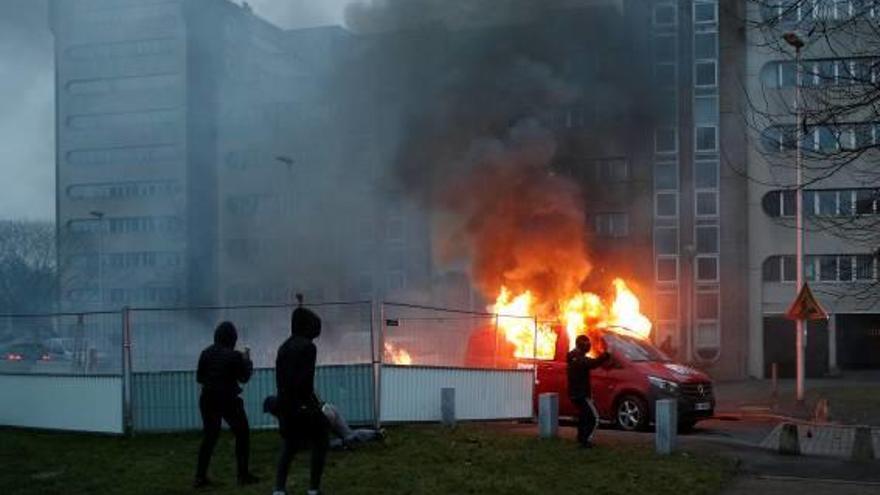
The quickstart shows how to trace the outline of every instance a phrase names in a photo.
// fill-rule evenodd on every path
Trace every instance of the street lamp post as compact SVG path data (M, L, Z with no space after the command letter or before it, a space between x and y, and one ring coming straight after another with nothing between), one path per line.
M98 271L98 298L99 310L103 308L103 254L104 232L103 233L104 225L104 213L100 211L91 211L90 215L95 218L98 223L98 231L99 235L98 240L98 251L97 255Z
M796 71L795 107L796 119L796 271L796 298L804 287L804 237L803 214L803 175L802 158L803 124L801 96L803 81L803 74L801 60L801 49L806 45L803 39L797 32L788 32L783 35L783 40L795 49ZM802 402L804 398L806 321L800 317L796 321L796 397L798 402Z

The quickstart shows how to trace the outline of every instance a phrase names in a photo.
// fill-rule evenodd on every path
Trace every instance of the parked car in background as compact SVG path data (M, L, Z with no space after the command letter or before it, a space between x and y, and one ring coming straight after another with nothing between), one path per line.
M50 338L43 341L42 345L51 358L55 360L70 361L74 360L74 338Z
M9 345L2 350L2 360L8 363L31 363L39 361L47 361L51 360L51 356L43 345L38 343L20 342Z

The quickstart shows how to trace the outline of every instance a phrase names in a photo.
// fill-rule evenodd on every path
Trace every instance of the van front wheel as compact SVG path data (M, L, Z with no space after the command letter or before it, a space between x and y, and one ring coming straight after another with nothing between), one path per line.
M617 400L615 409L616 415L616 423L622 429L628 431L636 431L646 429L648 422L648 410L647 403L642 399L635 395L625 395Z

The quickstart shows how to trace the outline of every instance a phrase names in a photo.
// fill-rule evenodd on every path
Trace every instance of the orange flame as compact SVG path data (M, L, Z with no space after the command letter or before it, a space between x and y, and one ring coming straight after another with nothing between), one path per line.
M412 365L412 359L409 353L404 349L396 346L386 341L384 344L385 357L386 361L389 361L397 365Z
M613 295L610 301L603 301L600 296L589 292L578 292L561 301L551 304L535 300L530 290L514 296L506 287L502 287L494 305L489 306L490 311L498 314L498 326L507 340L516 347L515 356L520 358L535 357L539 359L550 359L554 357L557 337L549 325L536 325L537 320L552 320L561 323L565 329L570 342L574 342L577 336L602 331L608 331L627 335L642 339L649 339L652 326L650 320L640 312L640 303L638 298L621 278L612 281ZM536 314L539 307L555 307L554 314ZM537 333L537 344L534 338Z

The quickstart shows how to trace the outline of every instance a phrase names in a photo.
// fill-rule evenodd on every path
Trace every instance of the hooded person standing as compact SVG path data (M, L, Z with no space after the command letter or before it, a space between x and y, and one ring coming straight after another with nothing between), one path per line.
M291 318L291 335L278 349L276 362L277 409L282 446L277 466L274 495L285 495L290 464L295 453L302 450L311 449L309 495L320 494L320 485L329 444L329 424L321 409L321 403L315 393L314 384L317 350L313 340L319 336L321 331L321 320L313 311L302 307L302 295L296 295L301 305L293 311Z
M590 374L592 369L599 367L610 358L609 352L603 352L598 358L590 358L588 354L591 348L590 339L585 335L581 335L576 338L575 347L567 354L567 368L568 388L570 400L580 411L579 415L577 441L584 447L590 447L593 433L598 425L598 415L592 400Z
M259 480L249 472L249 424L242 400L238 395L243 391L238 383L246 383L252 375L253 364L246 352L242 353L235 350L237 339L237 330L231 322L225 321L217 326L214 335L214 343L202 351L199 359L197 371L197 382L202 386L199 404L203 425L203 436L199 452L194 487L204 487L211 484L207 476L207 469L221 430L221 423L224 419L235 436L235 449L238 483L242 485L255 483Z

